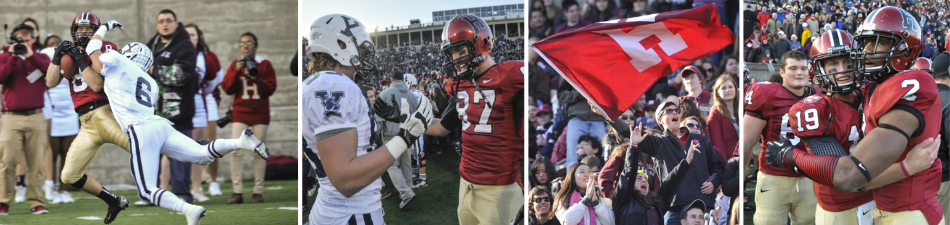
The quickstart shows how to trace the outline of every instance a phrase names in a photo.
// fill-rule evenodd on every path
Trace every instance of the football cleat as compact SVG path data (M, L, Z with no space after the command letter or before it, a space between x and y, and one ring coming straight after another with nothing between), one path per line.
M129 203L124 197L118 196L118 204L114 205L110 205L108 208L107 214L104 219L104 224L109 224L116 219L116 217L120 211L124 210L129 207Z
M186 205L182 210L182 212L186 217L188 225L196 225L200 224L200 222L201 218L205 216L206 212L206 211L202 206L192 205Z
M259 139L255 137L253 131L249 128L244 131L244 135L240 138L245 145L246 149L254 151L260 157L263 159L269 159L269 150L264 143L259 140Z

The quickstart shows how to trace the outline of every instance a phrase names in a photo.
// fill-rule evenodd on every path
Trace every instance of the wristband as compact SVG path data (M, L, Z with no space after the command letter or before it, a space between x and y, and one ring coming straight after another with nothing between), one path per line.
M902 161L899 163L901 168L903 172L908 178L912 176L911 175L906 168L905 163Z
M398 157L403 154L403 153L408 147L408 146L404 140L400 137L395 137L385 144L385 145L390 153L391 155L392 153L393 158L398 160Z
M859 170L864 176L869 183L872 179L872 178L862 162L859 161L856 157L849 155L849 156L855 164L856 166Z
M98 39L93 39L89 41L85 49L88 56L95 52L100 50L102 46L102 40Z

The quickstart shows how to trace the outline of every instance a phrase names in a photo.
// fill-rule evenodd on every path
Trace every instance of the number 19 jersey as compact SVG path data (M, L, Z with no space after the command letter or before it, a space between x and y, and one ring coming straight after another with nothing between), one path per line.
M862 123L861 112L858 106L849 104L843 101L824 94L817 94L808 97L792 106L789 112L789 122L794 134L800 138L827 136L833 136L844 149L848 149L848 155L852 152L859 141L863 136L859 129ZM821 208L831 212L840 212L860 206L873 200L872 192L843 192L832 186L822 184L814 182L814 192ZM795 147L816 155L827 154L817 151L813 151L813 147L805 143L804 147ZM861 102L861 98L855 98L857 105Z
M130 125L143 124L150 121L165 120L164 118L154 115L154 105L158 97L159 90L155 81L135 63L124 56L115 51L106 51L101 53L99 58L103 65L103 70L99 73L104 76L104 82L103 91L107 95L115 118L125 132Z

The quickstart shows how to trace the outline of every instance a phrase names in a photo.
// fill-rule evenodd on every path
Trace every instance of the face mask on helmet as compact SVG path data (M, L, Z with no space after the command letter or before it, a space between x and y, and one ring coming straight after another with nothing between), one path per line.
M452 75L453 73L455 77L462 80L468 80L474 77L474 71L485 59L484 55L477 55L475 49L475 45L470 41L466 40L464 41L458 41L449 45L448 47L443 47L443 52L442 52L444 60L443 69L446 73ZM455 58L456 54L458 54L459 58Z
M856 86L857 80L851 65L851 60L846 58L850 56L847 51L842 54L835 54L830 56L818 57L819 59L813 61L812 71L815 75L812 82L817 86L824 88L827 92L831 93L848 95L852 93ZM844 64L844 70L839 71L835 61L840 64ZM845 57L845 59L843 60L839 57Z
M899 69L893 67L893 59L899 57L903 57L901 53L908 54L904 38L900 35L893 32L888 34L879 34L863 35L855 37L855 40L860 49L852 52L853 67L855 72L866 79L878 82L882 81L888 77L888 75L898 73Z
M359 56L352 57L350 60L351 65L353 65L356 70L357 77L365 82L371 82L376 76L379 72L378 67L376 61L376 54L375 45L369 41L365 41L358 46ZM355 37L354 40L355 43Z

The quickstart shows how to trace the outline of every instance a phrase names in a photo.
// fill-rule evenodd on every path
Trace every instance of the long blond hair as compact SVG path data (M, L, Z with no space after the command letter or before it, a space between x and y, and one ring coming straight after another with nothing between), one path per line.
M737 123L738 119L738 105L740 101L738 93L738 87L735 81L732 76L727 74L723 74L717 79L713 89L714 95L714 100L713 107L717 108L720 113L727 114L729 118L733 123ZM732 110L728 110L727 106L725 104L725 100L723 100L718 91L722 86L726 82L732 82L736 91L733 91L736 93L734 99L733 98Z

